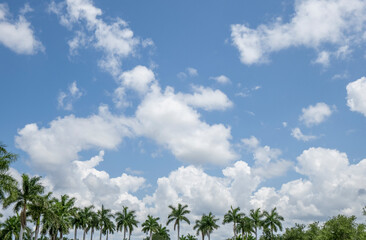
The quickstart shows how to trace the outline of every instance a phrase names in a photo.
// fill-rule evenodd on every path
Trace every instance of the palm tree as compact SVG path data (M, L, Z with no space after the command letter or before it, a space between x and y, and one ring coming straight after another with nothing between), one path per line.
M201 234L202 240L204 240L205 234L206 236L205 221L205 215L203 215L200 220L196 220L195 224L196 225L192 228L197 231L196 232L197 235Z
M55 200L55 213L57 217L58 221L58 230L60 234L60 239L63 239L63 234L67 234L72 226L71 219L72 221L72 214L77 210L74 206L75 202L75 198L71 198L67 195L66 194L61 196L60 200L56 199Z
M236 239L237 233L237 226L236 226L239 221L244 215L243 213L240 213L240 208L238 207L234 209L233 209L232 205L231 208L224 216L223 224L228 223L234 222L233 223L233 228L234 236Z
M17 156L17 155L10 153L5 149L5 145L0 144L0 203L4 200L6 195L11 193L12 191L13 193L16 188L16 181L13 177L12 178L8 172L10 167L10 164L16 160Z
M149 233L150 236L149 239L152 240L152 234L157 230L159 226L158 221L161 218L154 218L150 215L148 215L146 220L145 221L142 225L142 231L145 233Z
M114 233L115 229L116 228L114 223L108 218L104 223L103 229L100 230L106 235L106 240L108 240L109 233Z
M134 227L138 227L137 226L139 222L136 219L135 211L130 211L129 214L128 223L129 237L128 239L130 240L131 238L131 237Z
M50 198L52 194L52 192L50 192L44 196L37 196L34 201L29 204L29 213L32 219L35 223L35 233L34 240L37 240L38 238L39 231L40 229L41 217L45 215L48 210L50 206Z
M21 226L19 240L23 240L23 233L26 226L26 216L28 204L34 202L38 196L44 193L44 188L39 181L40 181L41 177L35 177L29 178L29 176L23 173L22 178L22 184L20 189L16 189L13 196L9 196L4 202L4 208L8 207L10 204L15 203L14 210L16 213L21 209L20 219L21 223Z
M111 225L110 220L113 216L110 209L105 209L103 204L101 209L97 211L98 218L99 218L100 236L100 240L102 239L102 234L106 234L107 232L104 231L104 230L108 224Z
M160 224L156 230L155 231L153 236L155 236L156 235L160 237L159 239L169 240L170 239L169 232L168 234L169 230L165 227L164 227Z
M75 209L75 211L72 215L71 222L71 224L74 228L74 240L78 239L77 238L77 229L81 227L82 222L79 212L80 214L81 209L77 209L79 208Z
M3 222L0 226L2 230L0 232L0 239L7 240L12 240L14 235L15 239L17 239L19 238L20 226L20 217L18 216L11 216L13 217L9 217L4 223Z
M243 236L244 236L246 235L248 238L249 234L256 232L254 230L254 225L252 221L249 217L245 216L238 221L237 229L240 230L241 230Z
M80 226L82 227L83 231L83 240L85 240L86 234L89 230L89 224L91 220L92 213L92 209L95 207L91 205L92 206L86 207L85 207L79 212L80 222Z
M262 214L260 208L258 208L255 210L251 209L250 212L250 217L253 223L254 228L255 232L256 239L258 239L257 234L258 227L259 228L261 228L263 224L262 217L263 219L263 212Z
M171 212L168 217L167 225L172 222L174 221L174 230L175 230L177 226L178 240L179 240L180 234L180 223L181 221L185 221L186 223L190 224L190 222L187 217L183 216L190 213L191 212L187 209L185 208L188 208L188 204L183 206L179 203L177 208L176 208L171 205L169 207L171 210Z
M91 228L91 236L90 240L93 240L94 229L99 229L99 218L97 214L98 213L92 212L91 214L91 218L89 224L89 228Z
M280 215L278 213L276 207L272 209L270 213L269 213L266 211L264 211L264 216L266 217L263 223L263 226L270 229L271 233L271 239L273 239L273 232L277 232L278 228L281 232L282 230L282 225L281 221L284 221L284 218Z
M126 238L126 232L129 231L129 238L130 240L132 230L133 231L133 226L137 227L137 223L138 223L136 220L135 211L128 211L128 207L123 206L122 212L117 212L115 216L116 218L117 227L117 231L121 231L123 230L124 237L122 238L125 240Z
M204 224L206 231L207 237L208 235L208 240L210 240L210 234L216 229L220 226L215 223L220 219L216 218L210 211L209 215L205 216L204 220Z

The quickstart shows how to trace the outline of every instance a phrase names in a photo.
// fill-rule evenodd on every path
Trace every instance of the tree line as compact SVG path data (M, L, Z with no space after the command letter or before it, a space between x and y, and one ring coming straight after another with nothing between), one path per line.
M72 229L74 235L73 240L79 239L77 230L81 230L83 240L87 238L93 239L95 231L99 230L99 240L108 239L109 235L118 232L122 232L123 240L131 240L132 233L139 225L135 211L121 205L121 210L113 214L111 210L103 206L97 211L93 205L82 208L76 207L76 199L65 194L58 198L52 196L51 192L45 194L45 189L41 182L41 177L31 177L26 174L22 174L19 184L9 173L10 164L16 160L17 156L7 151L4 145L0 145L0 202L5 209L12 205L15 215L7 218L0 226L0 239L7 240L59 240L67 240L67 236ZM233 236L230 240L285 240L366 240L366 224L357 224L355 216L348 217L343 215L339 215L330 219L322 225L318 221L308 225L298 224L283 231L282 223L284 219L275 208L268 212L259 208L250 210L248 215L240 211L239 207L235 208L231 207L224 216L222 224L232 224L232 232ZM211 235L213 231L219 228L219 219L211 212L204 214L195 221L193 228L194 234L180 235L181 224L192 224L187 216L190 212L187 205L179 204L175 206L169 205L170 213L165 225L159 223L160 218L149 215L141 225L141 230L147 235L146 240L170 240L170 235L167 226L172 223L178 240L194 240L198 238L211 240ZM32 222L33 228L29 227L28 221ZM363 214L366 215L366 206L363 210Z

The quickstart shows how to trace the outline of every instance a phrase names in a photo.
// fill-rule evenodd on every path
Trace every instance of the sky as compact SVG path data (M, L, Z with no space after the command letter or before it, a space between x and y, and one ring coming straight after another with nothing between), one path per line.
M68 194L76 199L79 207L93 204L99 209L101 205L119 212L124 205L136 211L140 223L151 213L165 223L169 210L168 205L187 204L191 212L189 217L192 221L211 211L221 220L231 206L240 207L245 214L255 207L270 211L275 206L286 221L284 225L324 221L337 214L355 215L362 221L361 210L366 203L366 47L366 1L360 0L204 1L51 0L0 1L0 57L1 91L0 141L7 146L8 151L18 154L18 161L12 165L11 173L18 179L22 173L42 176L42 183L57 196ZM232 226L222 225L213 235L216 240L231 237ZM183 224L181 234L194 233L191 226ZM146 236L137 230L134 234L138 240ZM171 236L176 234L169 225Z

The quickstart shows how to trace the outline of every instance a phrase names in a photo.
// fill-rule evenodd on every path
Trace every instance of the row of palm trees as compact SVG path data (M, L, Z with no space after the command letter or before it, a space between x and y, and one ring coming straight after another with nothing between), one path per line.
M22 175L20 184L8 174L10 164L16 159L16 155L7 152L4 146L0 145L0 201L5 209L11 205L17 216L11 217L3 224L0 238L11 239L14 235L18 240L23 240L24 235L30 235L30 239L37 240L40 236L43 240L47 234L52 240L63 239L64 235L69 234L70 229L74 228L74 239L77 240L77 233L79 229L83 231L83 240L87 239L86 235L90 232L90 240L93 240L94 232L99 229L99 240L104 236L108 240L108 236L116 231L123 232L123 239L131 239L132 232L138 225L135 212L123 206L121 211L114 214L102 204L101 209L96 211L94 206L79 208L75 207L76 199L64 194L58 198L52 196L51 192L44 194L45 189L41 182L41 177L29 177L26 173ZM222 224L233 223L233 230L234 238L238 238L238 233L247 238L253 234L258 238L258 230L262 228L270 232L272 237L278 229L282 230L283 217L278 214L275 207L271 212L263 211L259 209L251 210L248 216L241 212L239 207L231 208L224 216ZM186 217L190 212L187 205L180 204L176 207L169 205L170 211L166 225L173 223L174 231L177 231L178 240L194 239L193 235L180 236L180 227L183 222L190 224L190 220ZM200 219L196 220L193 229L204 240L206 236L209 240L213 231L219 227L217 218L211 213L203 214ZM158 222L159 218L148 215L146 221L142 223L142 231L148 235L150 240L156 235L163 239L169 239L169 230ZM33 222L35 228L32 232L27 225L28 220Z

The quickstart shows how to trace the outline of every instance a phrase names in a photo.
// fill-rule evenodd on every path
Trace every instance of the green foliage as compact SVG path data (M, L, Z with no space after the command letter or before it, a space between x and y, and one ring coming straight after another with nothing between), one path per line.
M9 173L10 164L14 162L17 158L17 155L7 152L7 151L5 147L7 146L0 144L0 202L1 202L10 194L15 192L16 190L17 183L16 181Z
M326 222L321 232L321 238L325 240L332 240L337 239L348 240L354 240L357 234L357 225L355 221L357 217L353 216L349 217L343 215L339 215L335 217L334 217Z

